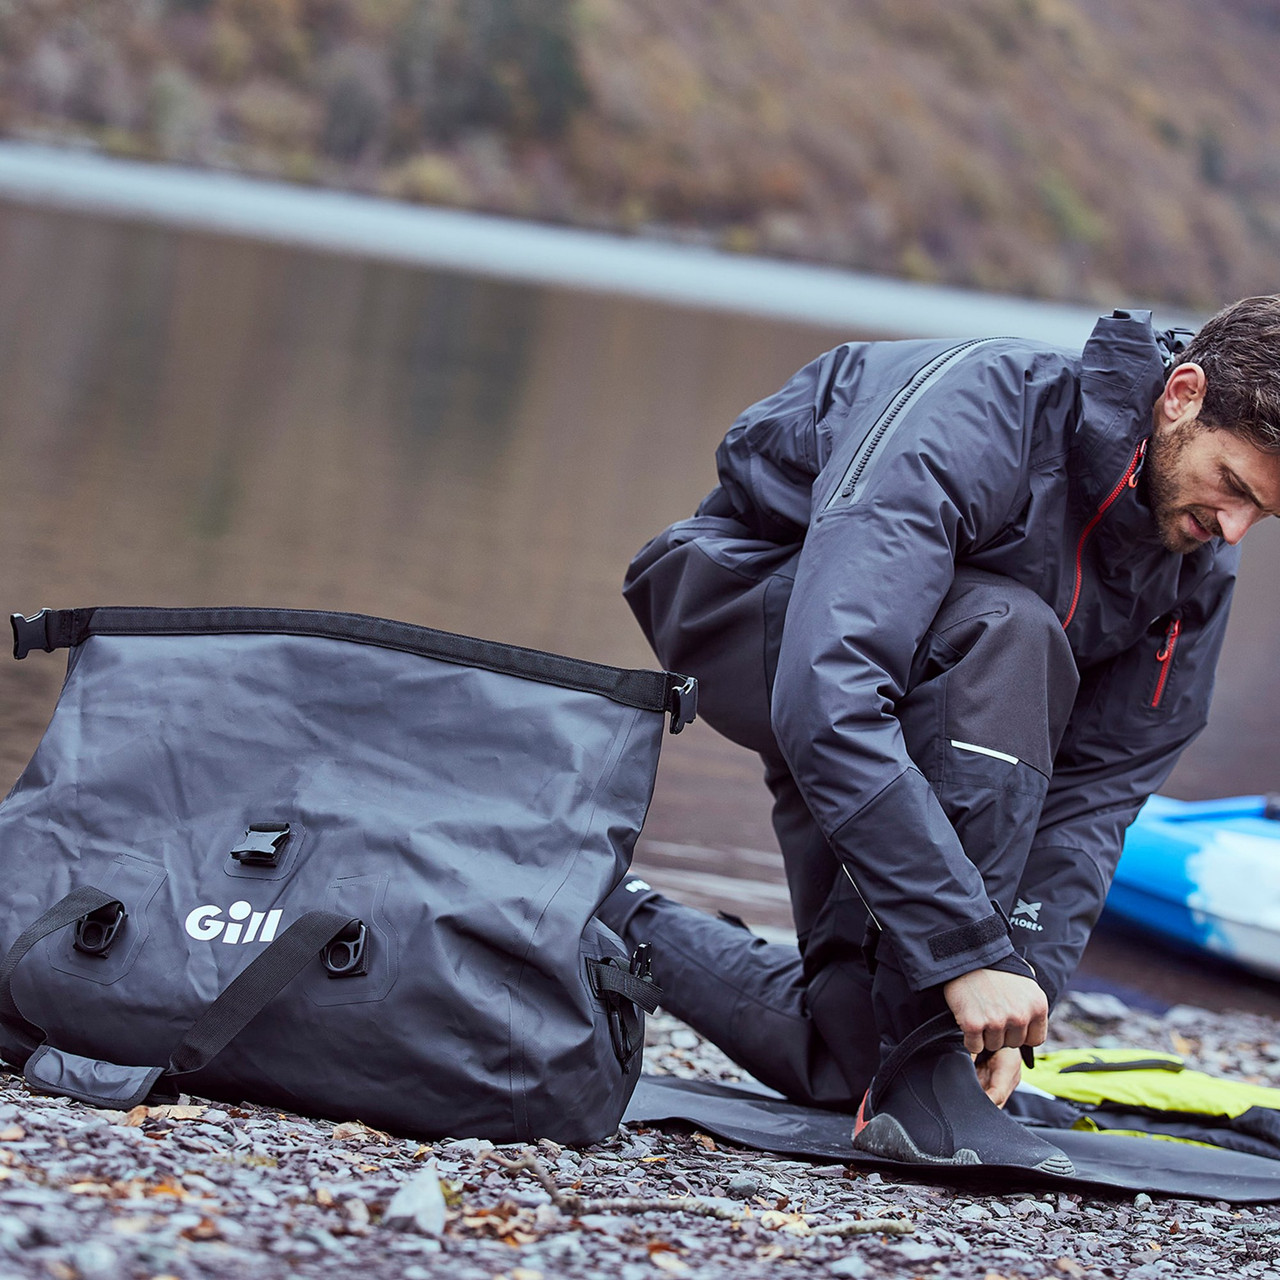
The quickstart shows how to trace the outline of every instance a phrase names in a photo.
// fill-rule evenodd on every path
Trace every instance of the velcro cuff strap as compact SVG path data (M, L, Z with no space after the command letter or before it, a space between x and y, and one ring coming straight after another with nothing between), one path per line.
M159 1078L165 1072L165 1067L124 1066L85 1057L46 1045L37 1049L26 1062L23 1074L29 1085L39 1092L70 1097L96 1107L127 1110L144 1102L151 1094Z
M1008 937L1006 926L999 914L993 913L985 918L947 930L931 938L929 942L930 951L935 960L944 961L974 950Z
M588 964L591 980L597 994L611 992L622 996L650 1014L656 1011L663 993L652 979L643 979L615 965L598 962Z

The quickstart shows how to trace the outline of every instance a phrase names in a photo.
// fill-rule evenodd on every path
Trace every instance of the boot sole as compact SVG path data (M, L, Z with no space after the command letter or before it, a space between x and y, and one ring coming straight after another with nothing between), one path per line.
M915 1144L899 1121L887 1114L881 1114L866 1122L853 1138L854 1149L903 1163L944 1166L979 1165L984 1163L979 1154L969 1148L960 1148L952 1156L938 1156L924 1152ZM1059 1152L1051 1155L1034 1165L1023 1166L1036 1171L1063 1176L1074 1176L1074 1165L1066 1155Z

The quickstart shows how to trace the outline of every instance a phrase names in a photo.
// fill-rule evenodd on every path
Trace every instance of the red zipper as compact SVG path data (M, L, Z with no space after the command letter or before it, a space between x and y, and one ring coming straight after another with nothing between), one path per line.
M1180 618L1174 617L1169 624L1162 647L1157 651L1156 659L1161 668L1155 691L1150 704L1152 708L1158 708L1160 704L1165 690L1181 628Z
M1082 532L1077 545L1075 561L1075 582L1070 606L1062 624L1064 630L1069 626L1078 604L1082 588L1083 569L1082 564L1083 553L1087 540L1106 512L1126 489L1135 487L1145 458L1147 443L1145 438L1138 445L1124 474L1097 510Z

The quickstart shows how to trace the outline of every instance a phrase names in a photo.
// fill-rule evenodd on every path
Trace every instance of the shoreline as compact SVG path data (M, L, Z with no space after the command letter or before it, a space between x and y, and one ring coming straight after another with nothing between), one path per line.
M547 286L634 297L672 306L728 312L880 336L970 337L977 333L1010 334L1070 348L1082 346L1098 316L1095 309L916 283L837 269L478 213L471 213L215 171L113 158L92 151L4 141L0 143L0 200L29 207L147 222L180 229L244 237L327 252ZM1172 309L1159 311L1161 324L1194 325L1198 321Z

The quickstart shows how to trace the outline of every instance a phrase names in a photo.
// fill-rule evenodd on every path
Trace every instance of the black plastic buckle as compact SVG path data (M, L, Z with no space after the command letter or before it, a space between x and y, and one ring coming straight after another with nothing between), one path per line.
M652 961L652 945L647 942L640 942L632 953L629 970L632 975L644 981L653 981L651 969Z
M696 719L698 699L698 681L692 677L682 677L681 683L672 685L668 699L668 709L671 715L670 730L671 735L679 734L685 726Z
M106 957L127 916L123 903L113 901L79 918L75 924L74 948L84 954L100 958Z
M344 978L367 975L368 971L368 928L361 920L355 920L340 934L331 940L321 951L321 959L330 978Z
M32 649L40 649L47 652L53 652L54 648L48 633L49 610L45 608L30 617L26 617L18 613L12 614L10 619L14 637L13 655L15 659L23 659Z
M276 867L279 863L282 848L290 833L290 823L252 823L246 830L244 840L230 851L230 856L242 865Z

